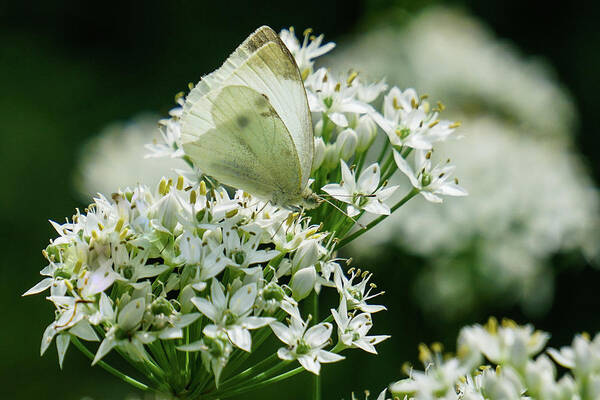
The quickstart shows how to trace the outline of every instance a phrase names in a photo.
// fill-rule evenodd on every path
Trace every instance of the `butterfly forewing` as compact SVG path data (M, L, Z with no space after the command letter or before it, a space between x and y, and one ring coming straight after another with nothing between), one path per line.
M215 127L207 131L195 140L184 145L185 151L195 162L200 169L224 183L247 191L257 196L272 201L273 196L281 197L282 192L291 199L300 199L301 192L300 179L300 164L290 135L277 113L267 100L264 95L246 86L225 86L217 92L211 91L206 98L212 103L211 114Z
M312 164L314 142L311 119L305 91L301 77L293 57L275 32L270 27L262 27L249 37L228 59L221 68L205 77L190 93L186 100L182 122L182 136L185 150L185 143L196 142L200 137L217 128L211 109L215 106L214 99L219 97L215 95L225 86L245 86L262 95L268 102L279 118L285 129L274 131L290 136L292 141L291 147L286 149L293 153L299 164L299 171L287 171L286 176L295 176L294 186L298 185L303 189L306 185ZM197 145L195 155L191 158L200 166L197 159L206 156ZM235 183L223 180L223 182L236 187ZM280 165L278 169L291 167L292 163L287 166ZM292 182L286 182L284 186L291 187ZM259 112L256 118L265 118ZM281 161L281 154L276 160ZM203 171L212 175L209 170Z

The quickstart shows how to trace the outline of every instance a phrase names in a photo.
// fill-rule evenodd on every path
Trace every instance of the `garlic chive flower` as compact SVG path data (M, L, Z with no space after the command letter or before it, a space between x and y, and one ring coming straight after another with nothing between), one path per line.
M384 98L384 115L377 113L372 114L374 119L387 135L391 144L398 149L403 146L418 149L430 150L435 142L444 140L451 135L460 124L453 122L439 119L439 112L444 108L441 103L432 110L428 102L424 100L425 96L419 97L414 89L407 89L403 92L394 86Z
M323 68L320 68L308 77L305 82L310 111L315 112L323 112L336 125L343 128L348 127L348 120L345 113L365 114L373 110L368 104L362 101L358 100L358 86L352 84L355 75L351 74L345 79L339 77Z
M348 204L346 212L351 216L356 216L363 210L373 214L390 215L390 208L384 203L396 190L399 186L393 186L385 188L380 186L380 169L378 164L373 164L366 168L356 181L355 173L351 171L345 162L341 159L340 164L341 164L342 180L340 184L329 184L321 188L334 198Z
M372 328L372 323L371 314L364 312L357 315L354 313L349 314L347 310L347 303L343 301L339 305L339 310L331 310L332 315L337 325L338 329L339 342L345 347L357 347L370 353L376 354L375 345L389 338L389 335L383 335L367 336L368 331Z
M383 294L383 292L372 294L371 293L376 287L373 283L369 283L372 274L367 271L352 268L348 271L350 275L349 280L342 272L341 267L337 266L334 276L334 280L337 290L341 294L342 300L347 302L347 309L352 310L356 309L368 313L375 313L386 309L386 307L381 305L375 305L367 304L367 301ZM353 282L356 279L360 281L357 283Z
M221 331L225 332L233 345L247 352L251 351L251 336L249 330L261 328L275 319L268 317L258 317L250 315L256 299L257 291L255 282L240 287L229 297L230 293L225 294L224 289L220 283L213 278L211 286L211 293L210 300L202 297L195 297L190 300L201 313L214 323L205 326L203 332L207 336L213 338L217 337L217 333ZM242 284L238 281L233 283L240 285Z
M324 35L314 36L312 33L312 29L306 29L303 34L303 41L301 44L296 37L294 28L290 26L289 30L284 29L279 33L282 40L294 57L303 78L304 79L313 72L314 59L319 57L329 52L335 47L335 43L331 42L323 44Z
M329 344L329 342L333 327L329 322L321 323L308 328L308 321L303 321L293 317L290 317L288 326L280 322L274 322L269 325L280 340L288 346L286 347L281 347L277 352L278 357L283 360L297 360L306 370L318 375L320 371L321 363L330 363L342 360L344 357L338 354L322 349Z
M578 335L574 338L572 347L565 347L558 351L551 349L546 350L555 359L556 365L550 357L542 352L549 336L546 332L535 331L531 325L521 326L510 320L504 320L500 326L492 317L485 326L477 325L465 327L461 330L457 344L458 352L456 356L442 354L441 344L433 344L429 347L422 344L419 348L419 357L424 366L424 372L409 367L405 369L408 377L390 385L389 390L394 396L408 400L431 399L483 400L504 399L524 400L529 399L550 400L596 398L600 395L597 376L600 371L597 347L600 335L592 340L585 335ZM556 364L564 366L570 370L558 377Z
M460 186L457 179L450 180L455 167L447 164L438 164L433 167L431 159L432 151L416 150L414 158L414 169L408 162L398 151L394 150L394 158L399 170L405 174L409 179L414 188L418 190L423 197L430 202L439 203L443 201L440 195L457 196L467 196L467 191Z
M93 204L64 224L52 223L59 236L42 252L49 264L41 271L43 279L24 294L31 295L47 291L56 311L42 338L41 353L56 339L60 366L71 343L89 355L93 364L109 369L105 356L116 351L146 377L148 384L137 382L136 387L150 387L160 392L182 395L190 390L222 392L221 386L239 365L240 353L251 353L267 339L283 341L286 347L278 353L282 360L297 359L310 372L319 373L321 363L339 361L345 357L332 352L331 332L333 327L328 321L309 326L310 316L300 313L301 302L308 296L317 296L321 290L335 290L340 301L346 301L333 280L345 275L332 250L332 235L298 212L278 208L241 191L230 193L219 185L209 190L206 181L194 182L180 176L175 179L162 179L155 189L139 186L116 192L109 198L100 195ZM93 351L79 340L100 343ZM286 317L294 322L280 330ZM128 383L133 380L119 372Z

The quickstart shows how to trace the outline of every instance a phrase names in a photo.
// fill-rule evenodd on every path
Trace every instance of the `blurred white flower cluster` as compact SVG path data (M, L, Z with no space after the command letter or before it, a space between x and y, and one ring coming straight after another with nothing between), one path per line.
M160 139L160 133L157 124L159 116L147 113L136 116L125 122L116 122L109 125L98 134L86 142L79 152L79 157L74 176L74 185L81 198L88 202L99 192L108 197L116 188L131 186L141 183L155 185L166 174L173 169L186 166L181 160L164 158L159 160L144 159L146 153L145 144Z
M556 81L553 70L543 60L530 57L526 58L509 42L500 39L482 22L468 15L463 11L438 6L428 8L416 15L401 29L388 26L361 33L359 38L342 46L333 56L327 58L324 62L336 69L343 69L348 62L368 76L374 78L386 77L389 81L402 85L410 85L448 103L448 111L452 116L457 113L469 115L492 114L511 122L534 134L561 138L570 135L573 131L577 114L572 100L566 90Z
M354 244L356 253L378 254L378 244L389 242L426 259L428 267L423 269L415 292L424 308L447 319L466 314L484 300L521 303L525 311L533 314L544 312L552 300L554 279L550 261L554 254L576 251L591 259L597 257L599 249L600 205L597 191L580 157L573 149L572 136L576 114L570 97L553 79L550 70L540 62L523 59L511 46L499 41L479 22L459 12L441 8L432 8L415 17L401 30L388 28L361 35L356 41L349 43L326 62L341 70L350 59L365 74L384 76L393 83L411 82L415 87L449 103L447 114L462 121L461 142L447 141L437 147L447 157L461 161L456 171L471 195L465 200L447 202L438 208L421 201L412 203L390 223L377 228L377 232Z
M421 344L419 357L425 368L422 372L405 365L405 372L410 376L390 385L389 391L398 398L408 400L434 399L497 400L529 399L551 400L595 399L600 396L600 334L592 340L585 334L575 336L572 345L558 350L549 348L541 354L549 337L547 333L535 330L531 325L520 326L506 319L500 327L492 317L485 326L478 325L462 328L457 342L458 354L455 358L442 354L440 344L434 344L430 348ZM559 365L569 370L558 378L557 372Z
M70 342L82 346L78 339L101 342L92 361L98 364L111 350L115 350L140 369L157 390L167 393L202 393L216 390L211 384L230 391L237 388L232 372L239 367L244 354L255 350L273 332L283 343L276 356L287 362L296 360L306 369L318 375L321 364L344 359L337 353L347 348L359 348L375 354L375 345L388 337L382 335L368 336L372 323L371 314L386 308L366 303L372 296L368 284L370 273L351 270L349 279L342 270L344 260L332 258L330 236L296 213L275 208L238 190L232 198L221 188L207 190L203 181L197 187L180 176L176 182L163 179L154 191L142 185L114 193L111 200L101 196L83 213L78 212L71 221L63 224L52 223L59 235L43 252L50 264L40 272L45 278L25 294L34 294L50 290L49 300L56 306L56 317L43 334L41 350L43 354L55 337L61 366ZM340 300L329 317L310 325L311 316L301 312L299 302L322 288L338 290ZM339 336L335 349L331 345L335 319ZM225 381L220 377L231 362L231 368Z

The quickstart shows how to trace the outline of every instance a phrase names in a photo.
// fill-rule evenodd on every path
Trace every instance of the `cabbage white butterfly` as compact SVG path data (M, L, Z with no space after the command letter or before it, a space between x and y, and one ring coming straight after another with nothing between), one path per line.
M223 183L246 191L258 197L284 207L314 207L319 198L307 187L313 161L314 137L311 116L301 74L292 55L276 33L269 26L263 26L250 35L229 57L219 69L204 77L190 92L186 99L182 118L182 139L184 151L202 171Z

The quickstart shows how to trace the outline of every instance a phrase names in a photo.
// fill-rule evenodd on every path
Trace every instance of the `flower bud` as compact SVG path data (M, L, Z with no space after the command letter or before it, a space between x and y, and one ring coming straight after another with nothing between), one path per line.
M292 296L297 302L305 298L310 294L313 289L316 282L317 274L314 265L300 270L294 274L290 283L292 290Z
M336 144L325 144L325 153L324 160L322 164L327 170L331 170L335 168L339 165L340 156Z
M320 137L322 136L323 128L323 121L321 118L315 125L313 130L315 138L316 137Z
M367 150L372 143L376 136L377 128L372 118L367 115L360 116L356 129L358 141L357 142L357 151L361 153Z
M178 221L178 215L180 211L180 206L174 194L170 193L161 198L155 205L156 209L156 218L160 221L161 225L172 233Z
M355 153L357 146L358 141L358 137L355 131L351 129L346 129L338 135L336 142L336 147L339 153L340 157L344 160L348 160Z
M314 152L312 168L312 172L313 172L320 167L324 160L325 156L325 144L322 138L320 137L316 137L314 143Z
M295 274L298 270L304 269L317 263L319 259L321 254L320 247L317 241L313 240L305 241L296 251L292 259L292 274Z
M290 260L286 258L284 258L279 264L278 268L276 272L276 278L280 278L290 273L291 271L291 267L292 265Z

